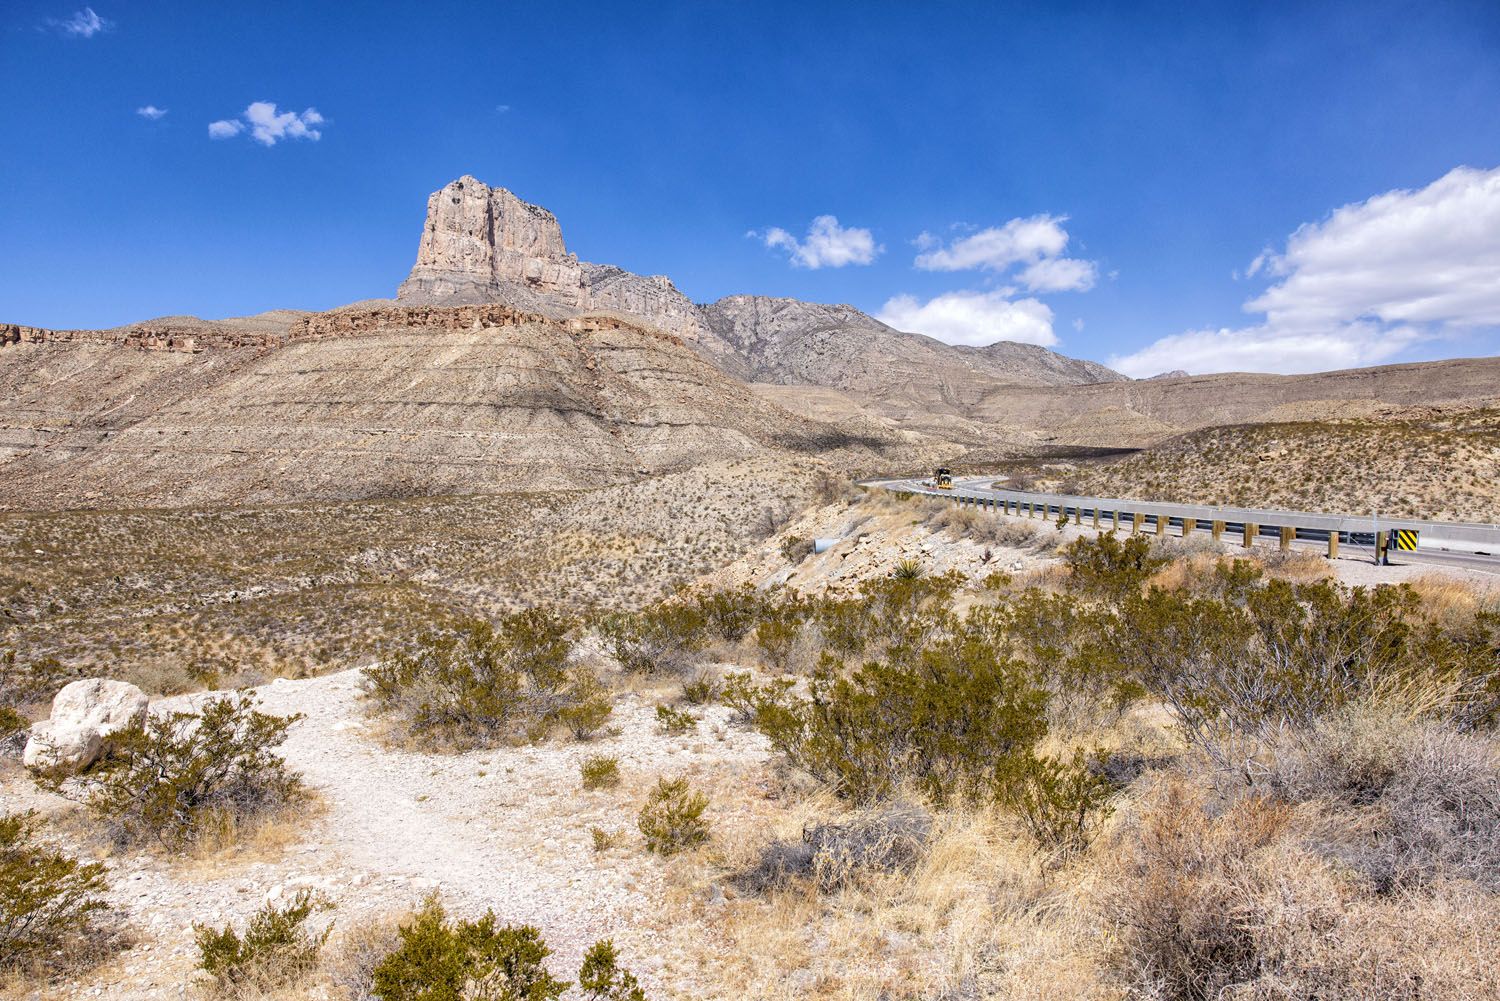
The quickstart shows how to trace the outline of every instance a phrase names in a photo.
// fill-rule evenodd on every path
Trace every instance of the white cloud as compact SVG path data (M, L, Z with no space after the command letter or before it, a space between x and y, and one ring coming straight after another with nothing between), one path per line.
M248 106L240 119L229 119L212 122L208 127L210 138L221 139L233 137L249 129L250 137L266 146L273 146L280 141L290 139L306 139L317 142L321 137L321 130L316 127L325 124L325 118L313 107L299 113L291 111L278 112L275 102L257 101Z
M1000 227L988 228L958 240L944 248L929 232L918 236L919 248L925 250L915 258L915 266L922 270L949 271L984 269L994 271L1002 271L1014 264L1060 255L1067 246L1068 235L1061 225L1067 218L1043 214L1023 219L1016 217Z
M957 291L940 295L922 304L912 295L898 295L887 301L877 317L882 322L901 330L925 334L952 344L983 345L999 340L1005 340L1049 346L1058 343L1052 328L1053 315L1050 308L1033 298L1010 300L1003 292Z
M1324 221L1302 225L1288 238L1285 253L1263 252L1251 264L1247 275L1264 274L1276 282L1244 305L1248 312L1264 314L1262 322L1246 328L1188 332L1164 338L1142 350L1110 362L1125 374L1146 375L1175 367L1197 372L1246 370L1300 372L1382 363L1418 342L1500 325L1500 168L1485 171L1460 166L1421 190L1395 190L1335 209Z
M885 249L876 244L870 229L841 227L835 216L823 215L815 218L809 228L806 238L799 242L790 232L775 226L762 233L752 232L746 235L758 236L766 246L787 250L793 265L810 269L826 267L841 267L849 264L868 265Z
M1097 269L1094 262L1063 257L1070 237L1062 225L1068 217L1040 214L1032 217L1013 219L1001 226L987 228L956 240L946 246L930 232L923 232L913 241L920 252L913 262L918 269L933 271L984 270L1002 274L1017 266L1022 266L1013 277L1029 292L1087 291L1097 281Z
M252 138L266 146L272 146L282 139L293 138L305 138L315 141L321 139L321 132L315 127L324 123L324 118L312 107L300 114L290 111L278 113L275 102L256 101L247 107L244 117L250 124Z
M159 120L168 114L168 110L157 107L149 104L136 109L136 114L151 121Z
M511 106L508 104L496 104L495 110L499 113L506 113L511 110Z
M89 38L110 28L113 24L99 15L90 7L85 7L64 21L51 21L47 22L66 34L78 37Z
M1085 291L1093 287L1097 278L1097 269L1093 262L1068 258L1044 258L1030 264L1019 273L1018 278L1028 290L1034 292Z

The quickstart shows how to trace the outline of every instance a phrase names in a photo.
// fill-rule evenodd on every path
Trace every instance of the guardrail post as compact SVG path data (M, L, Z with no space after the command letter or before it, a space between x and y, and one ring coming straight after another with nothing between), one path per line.
M1181 534L1183 538L1186 538L1196 531L1197 525L1197 519L1193 518L1184 518L1182 521L1182 530Z
M1100 512L1097 505L1093 509L1092 516L1092 528L1097 531L1100 527Z
M1259 526L1255 524L1247 522L1243 524L1243 539L1242 544L1244 548L1252 548L1259 533Z
M1375 559L1376 565L1381 565L1385 564L1387 557L1389 541L1389 533L1385 531L1376 532L1375 549Z
M1280 550L1284 552L1291 550L1296 534L1296 527L1283 526L1280 530Z
M1222 535L1226 527L1225 521L1221 520L1213 520L1211 527L1212 540L1216 542L1220 541Z
M1082 525L1082 507L1075 507L1074 514L1074 525Z
M1117 509L1112 511L1113 525L1112 531L1117 532L1120 528L1120 511Z
M1329 531L1328 542L1327 558L1331 560L1338 558L1340 534L1337 530Z
M1131 534L1135 535L1139 533L1144 523L1144 514L1137 512L1132 514L1132 521Z
M1155 525L1156 529L1155 534L1160 537L1165 535L1170 519L1164 515L1159 514L1155 516Z

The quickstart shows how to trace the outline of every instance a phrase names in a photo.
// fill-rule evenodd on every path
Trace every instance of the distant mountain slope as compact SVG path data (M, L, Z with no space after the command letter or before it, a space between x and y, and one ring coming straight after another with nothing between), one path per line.
M229 339L211 346L183 341L149 350L92 332L29 331L0 353L0 507L173 505L206 502L262 502L586 487L712 462L775 452L818 453L868 466L898 440L875 422L855 420L835 425L795 416L727 377L675 338L610 316L558 320L493 306L350 309L298 317L274 330L264 324L201 325Z
M706 324L745 363L748 378L756 382L830 387L900 409L915 408L958 414L973 406L997 385L1056 386L1125 379L1097 363L1075 360L1037 346L1002 342L979 348L953 346L920 334L901 332L848 305L821 305L788 298L736 295L699 307Z

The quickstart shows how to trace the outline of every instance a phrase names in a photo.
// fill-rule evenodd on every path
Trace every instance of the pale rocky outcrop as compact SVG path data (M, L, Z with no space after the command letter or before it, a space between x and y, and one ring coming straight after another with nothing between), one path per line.
M557 218L545 208L526 202L505 188L491 187L467 174L430 195L415 266L398 290L398 302L415 305L453 305L497 302L559 318L591 311L619 312L694 343L712 339L692 302L665 276L641 276L611 265L584 263L566 249ZM704 345L712 355L715 345Z
M119 736L144 724L149 699L137 686L121 681L93 678L72 682L59 691L53 701L50 718L33 725L23 756L24 765L32 770L77 772L110 754Z

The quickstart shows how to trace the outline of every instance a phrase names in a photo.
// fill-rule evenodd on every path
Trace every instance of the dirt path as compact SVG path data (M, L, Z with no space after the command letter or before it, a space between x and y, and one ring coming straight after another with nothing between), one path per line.
M52 997L168 998L180 996L193 971L192 922L242 921L269 897L313 886L334 900L333 920L346 926L375 915L399 915L436 889L452 913L477 914L492 908L503 922L535 924L554 953L549 963L556 974L571 980L585 949L600 937L612 937L648 983L663 965L642 919L662 887L661 863L641 850L633 819L647 787L661 775L735 772L767 756L761 737L725 725L726 709L703 709L698 734L669 738L656 731L653 706L634 694L619 698L612 722L620 732L585 744L571 742L447 755L392 751L373 739L360 696L357 670L301 681L280 681L256 690L263 712L304 714L281 750L323 800L326 811L284 846L209 860L173 860L150 855L110 860L112 893L143 942L87 982ZM616 791L582 792L579 786L579 763L590 754L617 755L625 781ZM590 827L626 832L621 848L594 853ZM153 711L190 708L209 696L201 694L153 702Z

